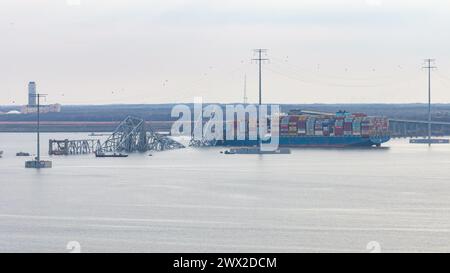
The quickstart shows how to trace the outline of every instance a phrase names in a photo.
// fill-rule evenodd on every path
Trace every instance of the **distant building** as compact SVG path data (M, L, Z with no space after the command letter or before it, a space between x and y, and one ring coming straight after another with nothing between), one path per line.
M28 106L35 106L36 104L36 83L34 82L29 82L28 87Z
M50 105L42 105L39 107L40 111L40 113L56 113L61 112L61 105L59 104L52 104ZM30 106L26 105L28 106L23 106L21 109L21 113L24 114L30 114L37 113L37 106Z
M29 82L28 87L28 105L22 106L20 112L22 114L30 114L37 113L37 100L36 93L37 95L36 87L36 83L32 81L33 82ZM61 110L61 105L59 104L53 104L49 105L40 105L40 113L45 113L60 112Z

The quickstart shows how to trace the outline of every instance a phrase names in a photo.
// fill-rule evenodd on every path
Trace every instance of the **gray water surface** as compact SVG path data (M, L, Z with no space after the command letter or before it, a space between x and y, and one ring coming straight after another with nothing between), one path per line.
M146 154L134 154L127 158L96 158L92 155L52 157L53 169L24 169L24 158L14 156L19 151L34 152L34 134L4 134L0 135L0 150L6 151L0 162L0 252L68 252L66 246L69 241L80 242L81 252L368 252L366 245L375 240L384 252L406 251L411 252L450 252L450 145L436 145L430 148L426 145L410 144L405 140L393 140L380 149L294 149L290 155L220 155L220 148L186 149L154 153L151 158ZM45 154L48 149L48 138L87 138L86 134L59 134L43 134L42 149Z

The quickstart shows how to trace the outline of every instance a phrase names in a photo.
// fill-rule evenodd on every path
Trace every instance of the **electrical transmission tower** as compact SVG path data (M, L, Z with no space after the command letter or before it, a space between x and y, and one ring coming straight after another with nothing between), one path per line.
M433 66L435 61L434 59L425 59L425 66L421 67L424 69L427 69L428 71L428 143L430 147L431 145L431 99L431 70L436 68L436 66Z
M38 169L43 168L49 168L53 167L51 161L45 161L41 160L40 151L40 109L41 105L40 104L40 98L44 98L48 95L44 94L38 94L40 93L36 94L30 94L30 97L38 99L37 100L37 105L36 109L37 117L37 125L36 129L37 137L37 150L36 152L37 154L34 160L25 162L25 167L28 168L34 168Z
M41 160L40 153L40 99L42 98L46 98L47 94L35 94L31 96L33 96L37 98L37 112L37 131L36 129L37 135L37 153L36 160L39 164Z
M263 59L263 54L266 56L267 49L254 49L254 54L258 57L251 60L256 61L257 61L259 66L259 105L263 104L262 103L262 64L264 61L268 61L270 59L264 58Z

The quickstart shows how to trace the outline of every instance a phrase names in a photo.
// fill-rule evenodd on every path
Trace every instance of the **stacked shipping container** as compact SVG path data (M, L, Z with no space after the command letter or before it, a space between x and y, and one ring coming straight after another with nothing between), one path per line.
M298 133L297 125L299 117L300 116L289 116L289 125L288 134L296 136Z
M366 115L358 113L356 114L352 114L344 112L339 112L334 116L297 115L292 115L282 116L280 122L280 134L283 136L360 136L367 137L373 135L380 135L387 134L388 130L388 122L386 118L379 118L367 117Z
M355 117L352 124L352 131L353 135L358 136L362 135L361 134L361 126L362 118L360 117Z
M288 135L289 131L289 116L285 116L281 118L280 125L280 134L283 135Z
M306 129L307 133L306 134L310 136L313 135L315 135L315 126L316 118L312 117L309 117L306 121Z
M298 127L297 125L298 130L298 132L297 130L298 135L306 135L307 131L306 129L307 127L306 122L308 118L307 116L299 116L298 123Z

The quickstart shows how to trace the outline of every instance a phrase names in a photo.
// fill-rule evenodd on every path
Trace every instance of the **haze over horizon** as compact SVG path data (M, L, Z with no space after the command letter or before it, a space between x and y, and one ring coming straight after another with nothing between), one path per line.
M253 0L210 1L204 0L178 1L112 0L3 0L0 4L0 34L3 38L0 56L0 105L26 105L28 81L36 81L38 90L49 95L47 103L77 104L158 103L190 102L195 97L203 96L205 102L242 102L245 75L247 75L247 94L250 102L257 102L257 65L251 62L253 48L267 48L270 61L263 65L263 101L274 103L424 103L427 99L427 73L421 68L424 58L435 58L438 69L432 73L433 103L450 103L450 60L447 55L450 44L450 2L442 0L422 1L390 0L308 0L261 1Z

